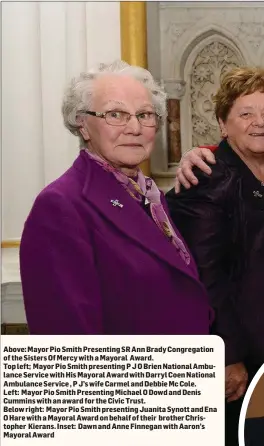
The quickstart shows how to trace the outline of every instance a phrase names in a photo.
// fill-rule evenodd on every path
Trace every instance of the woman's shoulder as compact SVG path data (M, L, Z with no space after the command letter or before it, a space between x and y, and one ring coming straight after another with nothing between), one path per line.
M208 165L212 170L211 174L207 174L196 167L193 170L194 175L198 178L198 185L192 187L186 190L182 185L180 193L176 194L173 188L166 195L167 203L176 200L196 200L210 202L215 205L222 204L226 205L227 201L230 201L233 196L238 176L235 170L218 151L215 152L216 158L216 163L212 165L208 163Z
M196 167L193 170L194 175L198 178L200 188L204 186L209 186L214 189L219 190L221 188L226 192L233 189L233 187L239 177L239 163L237 159L237 156L226 142L222 142L214 152L216 163L212 164L207 163L213 172L209 175L205 173Z
M51 182L42 189L36 197L34 201L27 220L38 219L46 215L52 215L54 218L61 213L68 214L75 213L78 208L78 204L81 200L83 187L84 187L85 177L82 173L76 169L74 164L60 176Z
M205 163L211 168L212 173L211 174L207 174L197 167L194 167L193 170L194 175L198 178L199 182L199 184L204 184L202 183L209 184L217 183L219 184L223 182L224 183L231 173L230 172L229 167L224 160L217 156L217 151L216 154L216 163L214 164Z
M225 195L231 189L236 177L232 171L227 163L221 158L216 156L216 163L212 165L208 163L208 165L211 169L211 174L207 174L197 167L194 168L193 171L198 180L198 186L192 186L189 190L182 188L182 193L188 196L203 194L207 193L211 195L220 196L224 193Z
M89 171L87 168L85 161L85 156L81 152L71 166L59 176L48 184L41 190L36 199L42 201L48 200L53 197L61 197L62 201L64 197L66 201L74 200L74 197L79 197L84 186L86 179L88 179Z

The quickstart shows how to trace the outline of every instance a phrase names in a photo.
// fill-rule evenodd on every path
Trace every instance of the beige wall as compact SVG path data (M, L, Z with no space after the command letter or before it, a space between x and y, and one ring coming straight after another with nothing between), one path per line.
M247 413L247 417L251 418L252 417L264 417L264 374L263 374L255 388L251 397L248 407Z
M45 185L52 181L70 166L78 153L78 140L64 128L60 110L63 91L70 78L92 67L99 62L108 62L121 57L119 2L64 2L16 2L6 2L2 6L2 109L2 234L3 240L13 243L20 239L24 223L36 196ZM25 323L25 317L20 280L18 246L5 247L2 254L2 290L1 323Z
M6 2L2 7L3 26L2 39L3 60L2 65L2 102L3 106L2 135L3 206L2 219L2 231L4 240L20 239L24 223L36 196L44 186L52 181L69 168L78 153L78 139L64 129L61 113L61 103L64 89L71 78L101 62L109 62L120 57L121 52L120 41L120 21L119 2L66 2Z

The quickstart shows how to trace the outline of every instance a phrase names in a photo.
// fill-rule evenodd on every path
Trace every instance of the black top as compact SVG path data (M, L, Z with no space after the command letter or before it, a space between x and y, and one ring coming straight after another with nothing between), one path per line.
M245 420L245 446L263 446L264 444L264 417L260 417L258 418L249 418Z
M231 148L226 141L222 141L215 152L216 164L212 166L212 175L203 174L198 168L194 172L199 180L198 186L182 191L176 195L173 189L167 193L166 197L172 218L181 232L196 260L201 278L208 290L212 306L215 310L215 322L213 326L213 332L220 335L224 339L226 346L226 363L230 364L246 360L259 366L264 362L264 187L240 158Z

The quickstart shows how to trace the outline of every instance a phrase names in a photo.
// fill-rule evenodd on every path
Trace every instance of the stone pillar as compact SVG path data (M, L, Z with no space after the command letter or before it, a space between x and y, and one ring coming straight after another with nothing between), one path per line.
M180 102L185 93L185 82L183 81L168 80L164 82L166 91L168 96L167 103L168 111L167 128L168 160L169 167L174 167L180 160L182 155L181 150L181 143Z
M129 64L137 65L147 69L147 33L146 4L145 2L129 1L120 1L120 18L121 40L121 58ZM150 176L150 160L145 161L147 162L142 163L141 168L145 175Z

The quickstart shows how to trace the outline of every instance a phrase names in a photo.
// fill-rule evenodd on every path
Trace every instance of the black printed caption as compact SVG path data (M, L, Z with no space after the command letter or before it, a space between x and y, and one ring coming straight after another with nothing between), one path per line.
M201 346L193 348L188 348L179 346L141 347L123 345L119 347L58 346L40 347L4 347L2 369L3 390L2 395L3 438L54 438L58 431L91 430L146 430L150 431L161 430L205 430L208 422L217 412L217 407L204 405L202 395L206 380L216 380L215 366L209 362L215 349ZM202 363L198 358L205 353L208 360Z

